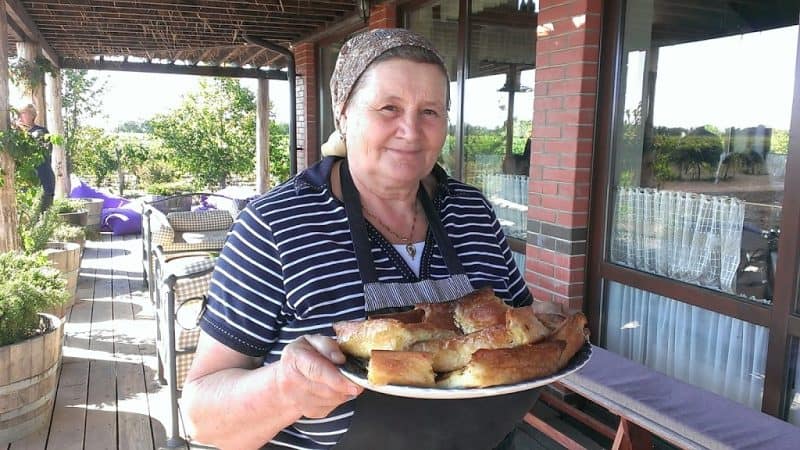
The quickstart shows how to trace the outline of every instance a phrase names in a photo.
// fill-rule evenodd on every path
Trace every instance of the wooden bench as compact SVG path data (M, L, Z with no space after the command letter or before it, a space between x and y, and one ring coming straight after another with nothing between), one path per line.
M553 387L567 389L619 416L619 424L616 430L586 414L552 394L544 392L540 399L555 409L572 417L613 441L613 449L652 448L652 434L680 448L691 449L800 449L800 428L715 394L651 370L635 362L601 348L593 347L592 357L585 367L578 372L562 379ZM567 449L581 449L581 445L529 412L525 417L525 421Z

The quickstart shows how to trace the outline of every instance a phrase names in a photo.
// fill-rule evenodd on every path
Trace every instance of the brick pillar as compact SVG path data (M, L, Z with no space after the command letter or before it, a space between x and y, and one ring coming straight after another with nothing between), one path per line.
M296 119L297 123L298 171L300 171L316 162L320 159L320 154L318 134L318 100L316 70L317 48L315 43L303 42L294 46L297 78L296 82L297 108Z
M395 1L387 1L371 8L371 12L369 20L369 29L386 28L393 28L398 26L397 17L397 7Z
M566 308L582 308L585 293L587 234L593 141L597 90L602 0L543 0L540 4L537 33L535 91L528 219L525 278L535 299L559 303Z

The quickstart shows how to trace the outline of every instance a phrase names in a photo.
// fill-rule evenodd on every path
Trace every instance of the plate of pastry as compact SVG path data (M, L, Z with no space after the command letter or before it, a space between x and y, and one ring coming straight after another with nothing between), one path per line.
M415 398L440 399L461 399L502 395L536 388L553 382L581 369L591 357L586 317L580 312L568 315L535 313L531 307L514 308L506 305L490 289L486 288L449 303L415 305L413 310L400 313L374 316L362 321L336 322L334 326L338 343L348 360L339 369L347 378L364 388L390 395Z

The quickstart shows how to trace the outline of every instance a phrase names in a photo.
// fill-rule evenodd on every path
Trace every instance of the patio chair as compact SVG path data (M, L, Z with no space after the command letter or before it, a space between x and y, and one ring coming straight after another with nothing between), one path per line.
M228 231L239 211L245 206L246 202L219 194L201 193L189 193L158 199L144 204L142 213L144 218L142 227L143 263L144 278L148 284L151 303L155 301L153 285L150 281L153 275L154 249L160 245L167 259L189 253L198 252L220 251L223 245Z
M155 290L156 328L156 345L158 361L158 377L160 383L168 385L172 422L167 430L170 443L174 441L178 446L182 442L178 431L178 397L193 359L200 333L199 320L216 260L216 254L196 252L168 258L159 244L154 251L154 280L158 280L158 285Z

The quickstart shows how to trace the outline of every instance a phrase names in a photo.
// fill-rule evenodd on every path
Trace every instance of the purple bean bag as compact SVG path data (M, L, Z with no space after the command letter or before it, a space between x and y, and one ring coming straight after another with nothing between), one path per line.
M140 212L136 210L133 206L124 205L120 207L104 208L102 212L101 229L105 231L110 231L115 235L137 234L141 232L142 221L142 217Z
M117 208L127 204L131 201L122 197L104 193L97 190L81 180L80 180L79 184L75 185L72 189L69 196L71 198L93 198L104 199L103 208Z

